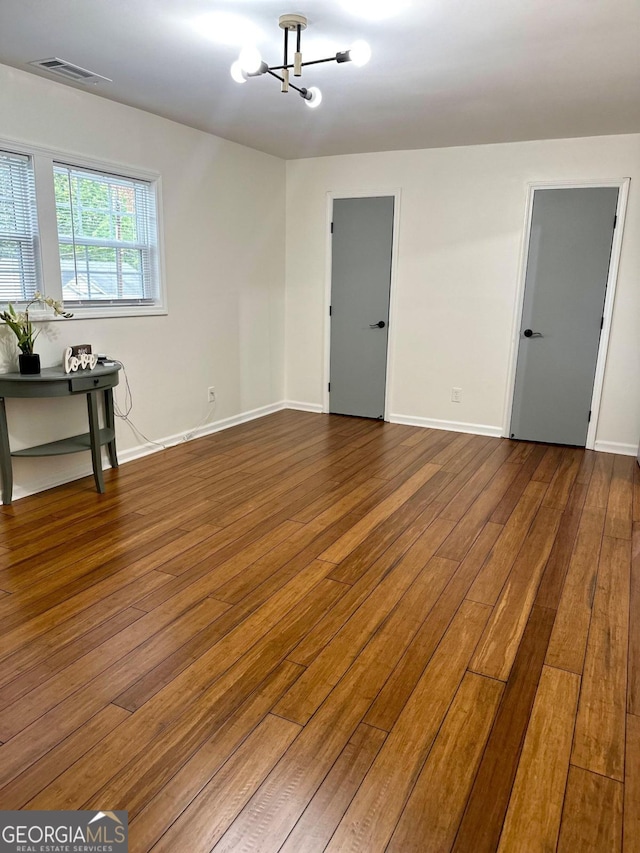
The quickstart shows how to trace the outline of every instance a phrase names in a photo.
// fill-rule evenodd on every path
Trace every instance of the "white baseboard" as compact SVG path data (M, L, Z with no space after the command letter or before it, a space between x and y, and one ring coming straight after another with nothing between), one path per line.
M323 405L287 400L265 406L216 421L193 430L189 430L157 440L154 444L145 443L118 453L121 464L149 455L165 448L202 437L287 409L317 413L323 413ZM392 414L388 417L390 422L404 425L497 437L502 437L502 431L500 427ZM39 481L27 488L14 484L13 501L92 475L92 470L89 460L85 464L77 465L70 477L69 472ZM635 445L613 442L595 441L595 451L631 456L636 456L639 449ZM103 463L107 468L106 450Z
M119 454L119 460L123 463L151 454L165 448L206 436L280 411L288 407L282 402L278 402L210 423L192 430L189 430L160 439L153 444L144 444L127 450Z
M594 450L607 453L611 453L630 456L636 456L638 452L638 446L624 443L601 441L597 440L594 445Z
M92 475L92 468L90 462L84 465L78 466L71 475L67 472L38 481L28 487L24 487L19 485L14 482L12 493L13 502L20 499L82 478L88 476Z
M118 453L118 460L121 465L178 444L218 432L229 428L291 407L281 401L207 424L201 427L163 438L158 439L153 443L145 443L128 449ZM59 474L38 482L25 488L14 484L13 493L13 501L92 475L92 466L88 460L85 464L75 466L72 473ZM108 465L106 450L103 449L103 465L106 469Z
M323 406L320 404L316 404L297 401L291 401L287 400L282 404L282 408L315 413L323 413Z
M395 414L391 414L388 419L392 423L456 432L467 433L495 437L502 437L503 431L501 427L470 423L448 421L412 416L407 416Z

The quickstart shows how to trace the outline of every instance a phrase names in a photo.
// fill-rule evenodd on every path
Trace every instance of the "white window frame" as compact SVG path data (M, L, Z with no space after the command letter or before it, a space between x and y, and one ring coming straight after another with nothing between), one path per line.
M38 227L35 199L35 179L32 160L21 152L0 148L0 157L4 155L12 156L23 159L26 165L23 192L19 193L16 215L16 221L28 226L22 233L9 231L5 232L0 227L0 239L19 244L22 257L19 267L22 280L22 288L23 296L11 299L12 302L18 302L32 294L38 289L41 277L39 266L40 257ZM0 272L0 294L5 290L2 274ZM26 216L22 216L20 201L23 202ZM28 259L25 270L24 254L28 255Z
M38 261L40 273L39 288L42 293L59 301L63 301L54 182L54 163L62 163L99 172L106 172L125 177L149 182L155 195L157 231L157 249L156 268L158 277L156 302L152 304L115 303L73 306L74 319L85 319L154 315L164 315L168 313L164 264L164 243L162 213L162 180L160 174L127 164L89 158L73 152L49 149L12 139L0 138L0 149L30 156L33 164L36 195L36 213L39 234ZM31 317L39 319L35 311L30 311ZM42 318L49 317L48 313L43 313Z

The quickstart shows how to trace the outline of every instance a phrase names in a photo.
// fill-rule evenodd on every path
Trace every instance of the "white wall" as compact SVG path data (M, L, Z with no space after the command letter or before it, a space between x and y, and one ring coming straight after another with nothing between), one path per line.
M51 324L37 343L45 366L59 363L64 346L87 342L125 362L135 400L131 418L150 439L160 440L190 431L207 416L206 388L215 385L219 402L208 419L216 422L288 400L319 407L323 401L326 259L326 193L401 191L390 401L391 415L502 428L527 184L532 181L632 178L613 324L597 438L600 445L634 447L640 436L640 285L640 135L319 158L285 163L281 160L67 86L0 65L0 137L156 172L162 176L168 316L68 321ZM11 401L7 402L13 448L49 440L86 428L84 398L70 401ZM15 460L16 496L89 472L88 454L37 460ZM117 441L122 459L137 454L142 441L120 422ZM450 403L452 386L463 388L463 403ZM6 352L7 331L0 331L0 361ZM285 176L286 180L286 298L285 293ZM0 369L14 367L5 359Z
M329 157L287 162L286 398L316 407L322 404L324 387L325 293L327 269L327 192L339 195L401 191L394 324L391 334L390 416L464 423L501 430L503 424L528 182L632 178L596 446L631 451L640 437L640 135L620 136ZM451 403L451 387L463 388L462 403Z
M37 340L44 367L60 363L64 346L84 342L125 362L133 394L132 420L149 438L157 440L183 433L200 424L208 412L207 387L215 385L218 402L208 420L218 421L283 400L284 316L284 269L285 161L37 76L0 66L0 137L160 173L162 180L166 280L169 310L168 316L64 321L53 324ZM12 447L19 447L86 430L85 397L68 401L7 401ZM90 471L89 454L35 460L15 460L16 496ZM120 457L133 456L141 442L126 425L119 423L117 435ZM8 330L1 330L1 354L18 354ZM5 360L1 370L16 368ZM123 400L122 385L116 395Z

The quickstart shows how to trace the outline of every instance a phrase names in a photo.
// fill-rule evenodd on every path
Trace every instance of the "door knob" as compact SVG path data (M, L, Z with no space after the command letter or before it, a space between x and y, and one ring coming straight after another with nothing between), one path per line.
M531 329L525 329L523 333L525 337L530 338L542 338L543 336L541 333L532 331Z
M386 324L385 323L385 322L381 320L377 323L373 324L370 324L370 328L384 328Z

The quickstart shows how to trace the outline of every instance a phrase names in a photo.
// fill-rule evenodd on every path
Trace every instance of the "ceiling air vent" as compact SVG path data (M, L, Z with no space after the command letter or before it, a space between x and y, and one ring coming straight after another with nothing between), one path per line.
M31 62L29 64L50 73L75 82L84 83L96 83L100 81L113 82L111 79L61 59L55 57Z

